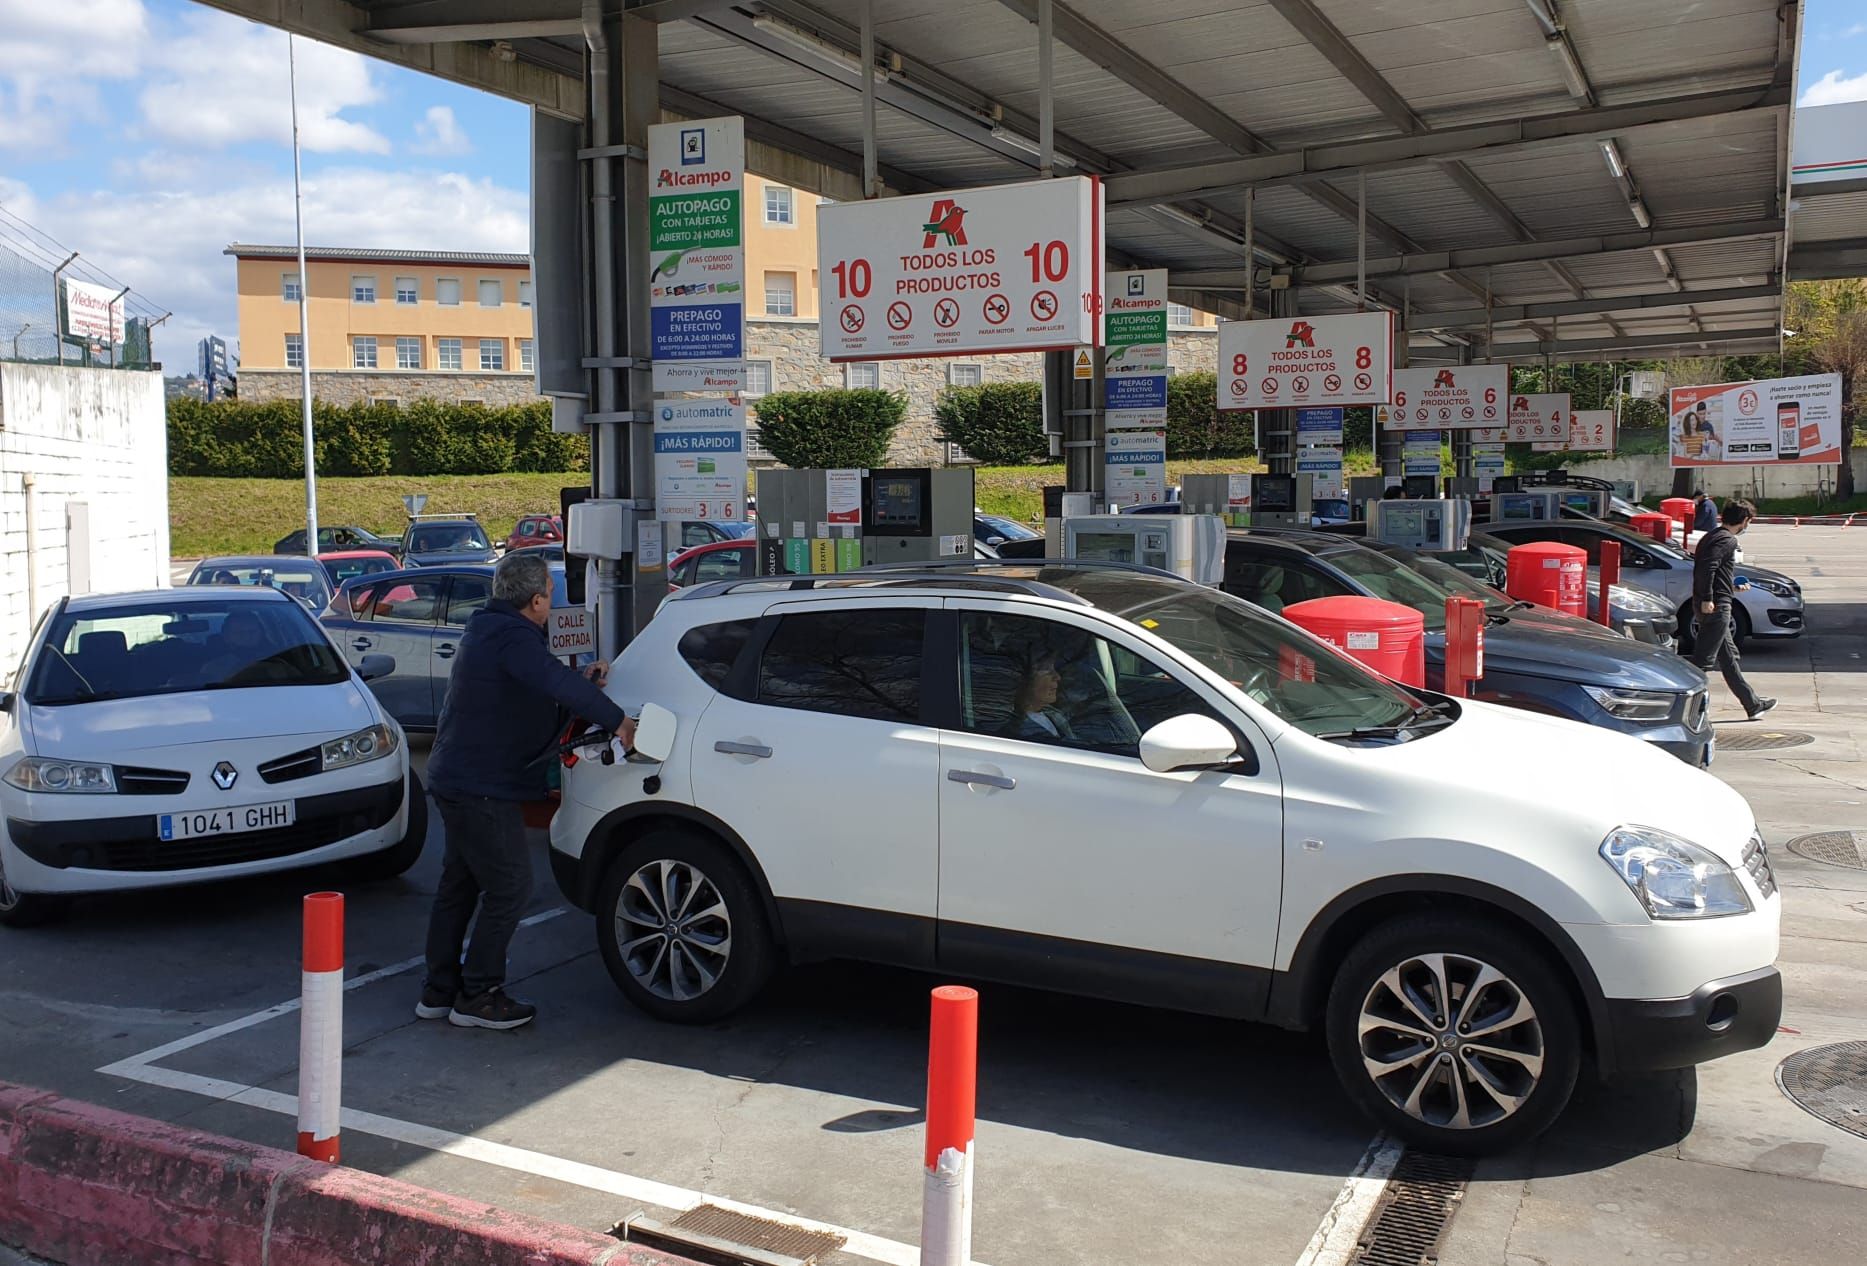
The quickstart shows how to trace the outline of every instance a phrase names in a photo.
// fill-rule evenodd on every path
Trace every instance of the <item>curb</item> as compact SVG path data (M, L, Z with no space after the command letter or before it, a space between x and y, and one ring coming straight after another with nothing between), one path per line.
M316 1162L290 1153L107 1109L0 1081L0 1242L63 1262L175 1266L370 1266L695 1266L691 1261L357 1170Z

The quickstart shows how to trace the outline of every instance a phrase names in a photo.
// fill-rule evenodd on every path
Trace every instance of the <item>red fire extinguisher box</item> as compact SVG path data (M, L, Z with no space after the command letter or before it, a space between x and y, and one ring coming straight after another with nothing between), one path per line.
M1306 601L1283 608L1282 615L1307 631L1332 644L1371 669L1401 683L1418 688L1425 688L1424 617L1411 607L1363 596L1339 596Z
M1631 516L1630 525L1633 530L1663 543L1671 543L1674 520L1669 515L1661 513L1642 513Z
M1582 618L1587 616L1587 555L1583 549L1555 542L1533 542L1513 547L1507 555L1507 593L1517 600L1530 602Z

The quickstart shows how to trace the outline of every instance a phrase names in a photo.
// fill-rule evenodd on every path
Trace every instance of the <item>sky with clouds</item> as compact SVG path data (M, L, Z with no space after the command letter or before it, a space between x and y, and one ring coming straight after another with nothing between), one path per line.
M0 243L19 238L15 216L74 249L172 318L157 331L157 354L173 371L193 365L195 341L208 332L234 337L233 263L220 252L233 241L290 243L293 236L285 35L185 0L0 0ZM311 243L523 251L528 241L529 112L520 105L345 51L299 40L297 47L307 238ZM1867 7L1859 0L1807 0L1799 101L1811 105L1867 98Z

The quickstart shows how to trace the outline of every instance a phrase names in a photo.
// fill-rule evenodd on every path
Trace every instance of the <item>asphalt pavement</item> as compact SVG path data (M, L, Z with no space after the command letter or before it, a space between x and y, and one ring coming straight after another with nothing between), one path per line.
M348 961L359 984L346 994L345 1162L598 1231L639 1212L665 1219L703 1197L836 1228L849 1239L827 1266L916 1261L927 989L937 981L913 973L840 964L791 971L742 1016L703 1029L658 1025L626 1006L600 966L590 918L562 908L539 848L534 922L514 942L513 991L541 1005L538 1024L513 1034L466 1031L413 1019L421 936L438 865L438 820L428 856L403 880L349 891ZM1775 1066L1798 1048L1867 1036L1867 871L1811 862L1782 846L1802 833L1867 828L1867 690L1867 529L1756 527L1744 541L1748 558L1802 579L1811 607L1808 637L1745 655L1755 683L1783 702L1764 722L1748 723L1716 682L1712 698L1722 744L1713 770L1752 800L1785 892L1786 1029L1770 1047L1693 1070L1583 1087L1569 1115L1537 1145L1480 1166L1439 1251L1444 1266L1633 1262L1794 1263L1858 1259L1867 1217L1867 1141L1808 1116L1776 1088ZM1380 1184L1350 1178L1369 1153L1372 1130L1345 1104L1314 1036L990 985L983 990L975 1254L991 1266L1049 1266L1060 1262L1325 1263L1342 1261ZM298 993L298 899L330 877L300 875L80 904L65 924L0 933L0 1076L137 1112L289 1148L297 1050L295 1015L263 1013ZM1765 732L1809 737L1792 748L1735 751L1732 736ZM1556 771L1584 795L1588 771Z

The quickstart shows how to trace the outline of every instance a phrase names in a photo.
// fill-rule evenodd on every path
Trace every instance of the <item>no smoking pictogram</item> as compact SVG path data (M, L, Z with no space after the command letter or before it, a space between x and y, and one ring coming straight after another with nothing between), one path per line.
M949 298L942 298L936 305L934 311L934 321L943 328L950 328L956 324L960 317L960 308L956 301Z
M1248 394L1249 386L1248 381L1242 378L1232 380L1231 391L1235 397L1242 398Z
M865 316L861 307L853 304L843 307L840 316L840 320L843 330L852 333L859 332L865 324Z
M1054 292L1047 290L1040 290L1031 298L1030 309L1034 318L1041 322L1047 322L1056 316L1058 309L1058 299Z
M905 330L910 326L912 319L912 310L906 303L897 301L889 305L886 315L887 323L895 330Z
M994 325L1002 325L1010 318L1011 306L1007 297L999 293L990 294L984 301L983 308L984 316L987 322Z

